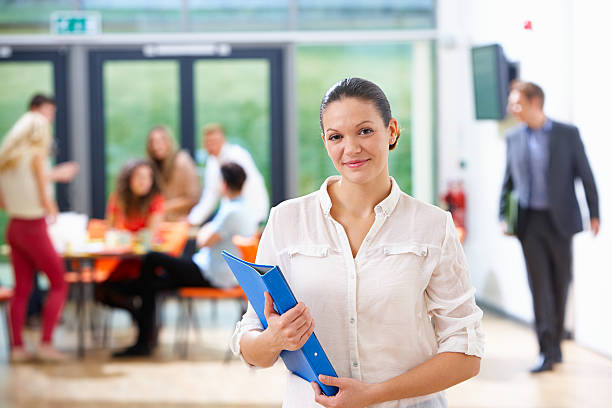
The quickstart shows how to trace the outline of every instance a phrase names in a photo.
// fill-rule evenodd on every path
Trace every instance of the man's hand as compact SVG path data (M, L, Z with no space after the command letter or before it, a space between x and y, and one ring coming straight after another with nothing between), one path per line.
M292 351L300 349L308 339L314 330L314 320L305 304L301 302L280 316L273 308L273 301L269 293L265 291L265 301L264 314L269 327L261 334L266 336L269 343L277 351L288 350Z
M600 225L600 220L597 218L592 218L590 221L591 230L593 234L593 236L597 236L599 231Z
M507 236L514 236L514 234L509 233L508 230L508 226L506 222L506 221L501 220L499 224L500 225L500 229L503 234Z
M364 383L351 378L339 378L320 375L319 380L326 385L338 387L340 391L334 396L330 397L323 394L319 386L316 382L312 382L311 385L315 393L315 401L325 407L332 408L340 407L361 408L373 403L373 385Z

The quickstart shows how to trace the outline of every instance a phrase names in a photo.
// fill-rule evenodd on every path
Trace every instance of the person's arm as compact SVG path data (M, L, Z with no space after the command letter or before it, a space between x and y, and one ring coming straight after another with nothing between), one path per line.
M180 176L180 180L182 188L182 195L165 201L165 208L167 212L179 212L186 213L197 203L200 192L200 185L195 164L188 153L182 151L177 154L175 165L175 170Z
M320 376L318 380L327 385L339 387L339 393L333 397L327 397L321 391L317 383L311 384L315 392L315 401L326 407L363 407L378 403L425 395L441 391L477 375L480 368L480 357L466 355L461 353L445 352L435 356L418 366L398 376L384 382L375 384L368 384L349 378L340 378L325 376Z
M40 154L35 154L32 158L32 168L41 205L42 205L46 212L54 221L57 216L58 212L57 204L53 198L49 196L47 187L48 187L45 167L47 158Z
M264 331L252 330L245 333L240 342L240 346L244 360L251 365L261 367L270 367L276 362L282 350L298 350L303 346L314 331L314 320L305 304L300 302L294 307L281 315L274 311L272 298L266 291L264 313L268 326Z
M221 178L220 168L217 159L209 158L206 168L205 175L205 182L200 201L191 210L187 218L189 223L192 225L200 225L213 211L220 198Z
M239 323L232 339L232 349L236 355L240 355L244 361L252 366L263 367L269 367L275 363L283 349L292 350L297 350L304 344L314 329L314 321L305 305L300 303L282 315L278 315L274 310L271 297L266 293L266 300L264 312L268 326L265 331L250 302L247 311ZM256 263L274 265L279 264L278 251L274 242L275 230L277 226L276 211L273 209L260 241L256 259Z
M79 170L79 164L73 161L65 162L58 164L48 171L47 177L49 181L54 182L69 183L75 176Z
M156 235L159 228L164 217L165 208L165 204L162 196L160 195L153 198L151 205L150 213L147 218L147 229L154 235Z
M196 240L196 244L198 248L205 247L209 247L214 245L218 243L222 240L222 236L217 232L213 228L210 222L200 228L198 232Z
M506 195L512 191L514 187L511 171L510 148L510 143L509 138L506 138L506 161L504 175L501 192L499 206L499 216L500 220L503 220L506 212L506 207L507 203L506 199Z
M585 152L583 143L580 137L577 127L575 130L575 145L573 150L575 155L575 174L581 179L585 193L591 222L591 229L594 235L598 235L600 221L599 218L599 205L598 194L594 177Z
M499 208L499 220L501 227L502 232L507 235L509 235L508 231L509 227L507 224L508 220L506 220L507 206L508 204L507 195L512 193L514 186L514 182L512 178L511 166L510 153L510 141L509 137L506 137L506 161L504 175L500 197Z
M432 319L438 344L438 354L428 360L398 376L377 384L366 384L350 378L331 379L327 378L321 379L324 384L337 386L341 389L335 397L327 397L314 385L317 402L325 406L360 407L375 403L419 396L441 391L479 374L480 359L483 354L483 336L480 329L482 311L475 305L474 290L470 284L467 263L450 214L447 213L444 239L441 246L440 260L432 273L425 295L428 312Z

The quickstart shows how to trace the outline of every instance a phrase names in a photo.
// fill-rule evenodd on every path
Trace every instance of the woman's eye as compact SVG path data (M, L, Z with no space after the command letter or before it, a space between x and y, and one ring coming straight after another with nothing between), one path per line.
M360 130L360 134L369 134L373 132L373 130L369 128L364 128Z
M328 137L328 140L333 141L339 140L341 137L341 136L337 134L333 134Z

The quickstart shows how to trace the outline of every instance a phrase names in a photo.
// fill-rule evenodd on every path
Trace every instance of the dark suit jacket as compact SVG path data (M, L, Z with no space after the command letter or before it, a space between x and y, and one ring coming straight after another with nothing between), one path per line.
M590 214L590 218L599 218L598 195L594 179L577 127L553 121L552 127L549 137L549 161L547 173L547 186L550 211L554 225L561 234L568 238L583 229L581 216L575 190L575 179L580 178L583 184ZM509 191L529 192L530 180L528 157L527 133L523 125L510 130L506 135L507 151L506 166L500 202L500 219L505 212L506 201L505 196ZM525 227L525 209L520 209L517 228L517 235L520 239Z

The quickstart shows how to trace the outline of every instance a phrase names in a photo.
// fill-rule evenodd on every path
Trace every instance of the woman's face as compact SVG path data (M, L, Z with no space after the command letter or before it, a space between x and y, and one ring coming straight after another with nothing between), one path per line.
M356 98L345 97L329 104L323 112L322 121L324 132L322 136L327 152L335 167L345 180L359 184L369 183L380 177L388 177L388 163L389 145L393 143L397 129L397 121L392 118L388 126L384 124L383 119L373 102Z
M145 165L141 165L136 168L132 173L130 179L130 189L135 196L141 197L147 195L150 191L153 184L153 172L150 166Z
M159 160L163 160L168 157L171 149L170 141L168 137L163 130L155 130L150 133L149 138L149 148L150 152L154 159Z

